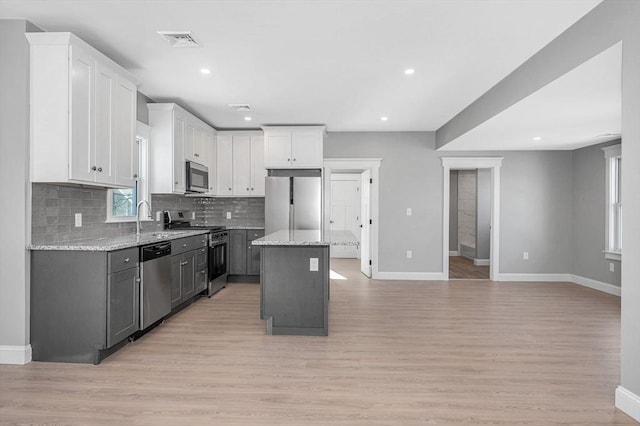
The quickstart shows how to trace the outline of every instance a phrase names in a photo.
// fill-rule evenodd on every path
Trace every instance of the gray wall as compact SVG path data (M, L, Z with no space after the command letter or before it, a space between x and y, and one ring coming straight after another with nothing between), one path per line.
M467 107L437 131L438 146L443 147L450 141L531 94L592 57L619 42L623 41L622 70L622 154L624 163L622 194L625 204L622 214L625 228L623 237L624 257L628 259L640 259L640 200L640 106L640 24L640 1L605 0L486 93ZM621 386L640 397L640 317L640 279L640 262L632 261L622 263L621 285L622 289L621 314Z
M149 116L148 112L147 103L154 103L154 101L146 96L140 92L137 92L137 121L147 124L149 124Z
M327 158L355 158L378 157L383 158L380 171L379 220L379 272L442 272L442 205L443 171L440 156L503 156L501 198L500 273L567 273L571 267L571 188L572 184L571 165L571 152L554 151L544 152L435 152L434 132L335 132L326 136L323 155ZM530 256L528 262L522 259L522 251L528 251ZM413 259L406 259L405 250L413 250ZM413 216L406 217L406 207L413 207Z
M449 251L458 251L458 175L458 170L450 170L450 191L449 222Z
M606 164L602 147L620 143L620 140L614 142L606 143L580 149L573 152L572 179L573 183L572 246L572 274L620 286L621 268L620 262L605 259L603 253L605 248L606 220L606 193L605 174ZM615 272L609 272L609 263L614 263Z
M350 157L355 158L371 157L383 158L379 180L379 272L442 272L442 172L441 162L435 154L435 132L330 132L324 141L324 158ZM406 250L413 250L413 259L406 259ZM406 216L406 208L412 208L413 212L412 216Z
M476 170L460 170L458 173L458 243L461 251L460 255L470 258L476 258L476 237L477 225L476 221L477 213L477 177Z
M476 259L490 259L490 235L491 213L491 169L477 169L477 201L476 218L477 222L476 241Z
M29 244L30 216L29 149L29 46L24 35L26 31L40 31L37 27L24 20L0 20L0 57L2 61L0 68L0 178L0 198L2 205L2 211L9 214L6 220L0 221L0 232L3 242L0 246L0 345L13 346L26 346L29 342L29 281L30 271L29 252L25 249Z

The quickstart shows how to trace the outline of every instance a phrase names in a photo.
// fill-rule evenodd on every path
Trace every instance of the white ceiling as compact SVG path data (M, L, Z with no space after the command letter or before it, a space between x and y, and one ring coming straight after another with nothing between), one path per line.
M571 150L619 138L621 131L621 76L622 44L618 43L572 70L511 107L505 110L447 144L442 150Z
M264 124L326 124L329 131L403 131L436 130L598 4L602 0L442 0L420 1L383 0L375 1L200 1L0 0L0 18L25 18L48 31L71 31L131 71L141 82L140 91L157 101L175 101L218 128L258 127ZM201 43L202 48L174 49L157 34L158 30L191 30ZM249 103L254 109L251 122L243 121L244 114L228 110L229 103ZM416 70L414 76L405 76L404 69L410 67ZM202 67L212 68L209 77L199 73ZM389 121L381 122L380 116L387 116Z

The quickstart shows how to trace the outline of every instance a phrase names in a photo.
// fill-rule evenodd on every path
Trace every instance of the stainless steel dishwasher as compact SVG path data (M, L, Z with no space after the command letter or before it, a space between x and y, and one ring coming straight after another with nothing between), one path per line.
M140 248L141 270L140 313L141 330L143 330L170 313L171 309L171 265L170 261L171 249L171 242L164 242L147 245Z

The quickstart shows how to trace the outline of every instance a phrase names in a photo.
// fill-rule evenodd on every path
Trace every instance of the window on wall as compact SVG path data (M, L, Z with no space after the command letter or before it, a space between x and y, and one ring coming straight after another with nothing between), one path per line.
M137 150L137 157L135 160L137 167L135 174L136 182L135 186L129 188L111 189L107 191L107 222L120 222L135 221L137 212L136 207L139 200L148 200L148 183L147 179L148 171L148 157L149 127L142 123L138 123L136 140Z
M622 250L622 200L621 185L622 167L621 146L620 144L603 148L606 164L606 200L607 204L606 217L606 237L604 254L606 258L616 260L621 260Z

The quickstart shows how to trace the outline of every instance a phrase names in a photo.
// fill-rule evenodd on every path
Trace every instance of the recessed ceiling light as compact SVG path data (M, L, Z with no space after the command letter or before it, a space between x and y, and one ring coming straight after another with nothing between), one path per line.
M204 75L208 75L211 74L211 70L207 68L203 68L199 71Z
M388 119L388 117L384 116L379 119L382 121L387 121Z
M415 72L415 70L411 68L407 68L409 69L405 69L404 73L407 75L413 75Z
M253 118L249 116L245 116L244 119L246 121L251 121L252 119Z
M535 141L539 141L542 140L542 137L536 136L537 137L533 137L534 142Z

